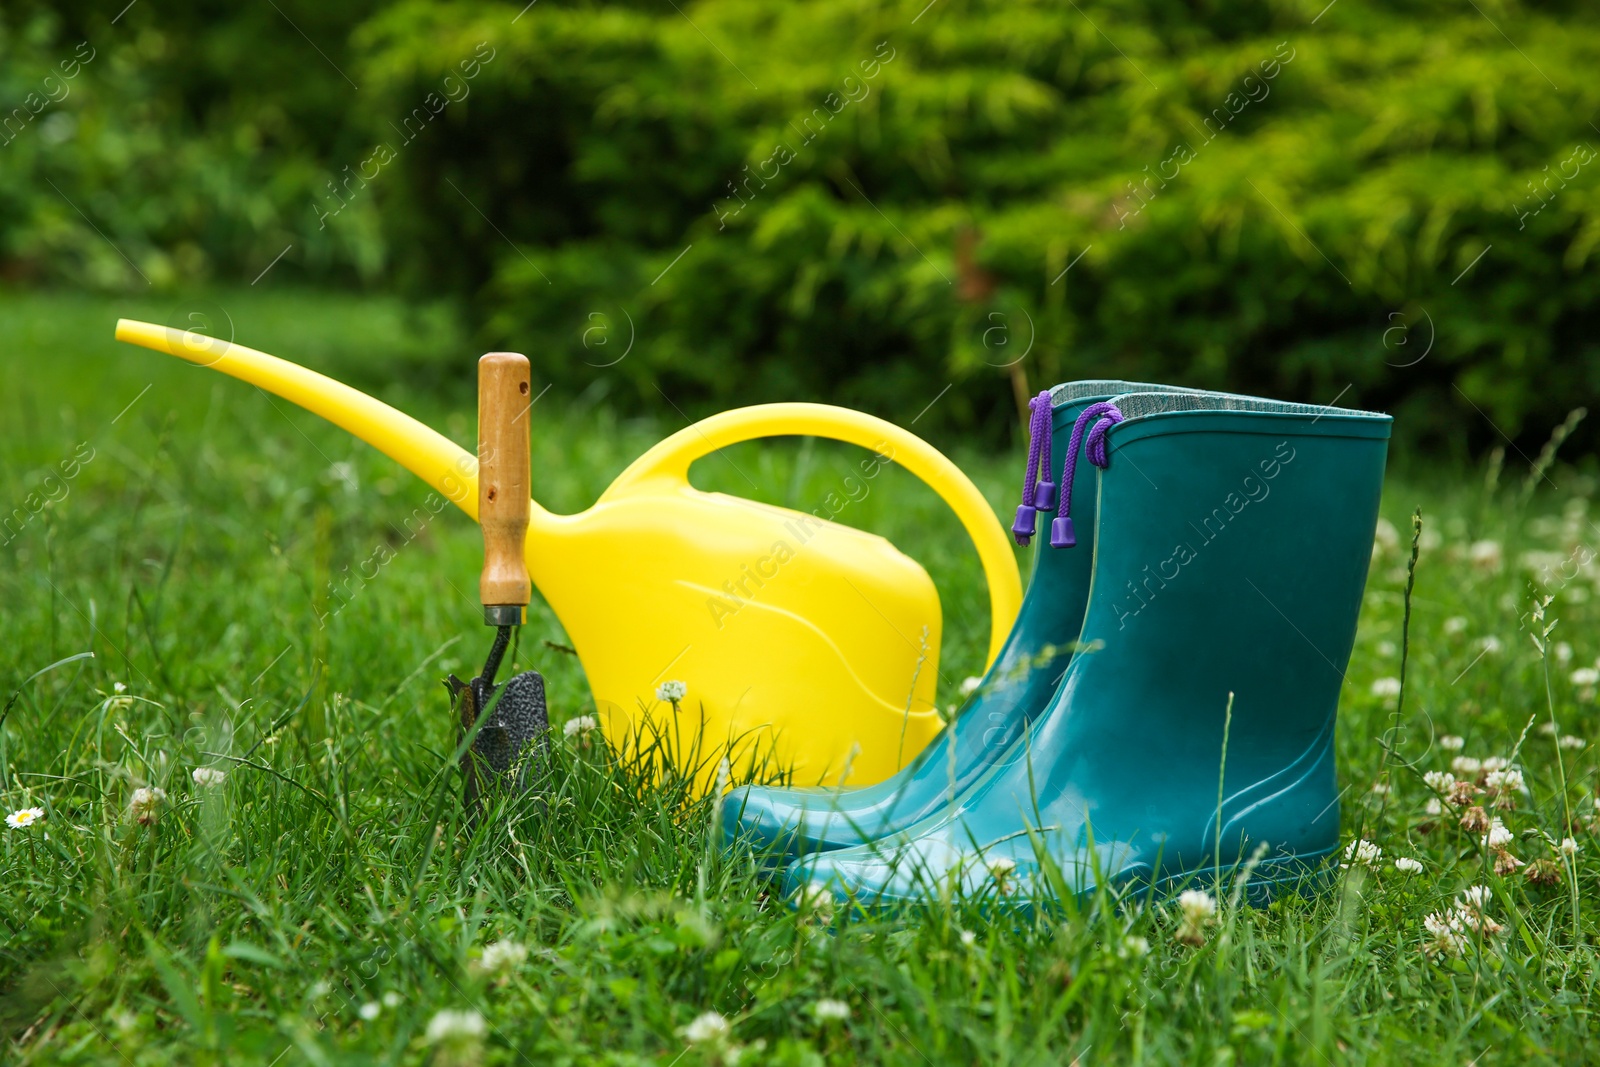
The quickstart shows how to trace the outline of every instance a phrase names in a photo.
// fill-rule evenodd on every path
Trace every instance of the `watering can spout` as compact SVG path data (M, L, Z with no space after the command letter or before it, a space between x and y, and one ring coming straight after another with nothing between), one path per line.
M166 353L253 384L328 420L397 461L476 521L478 517L477 457L425 424L356 389L294 363L239 345L202 334L135 320L118 319L115 338ZM533 500L529 519L535 529L547 527L554 517Z

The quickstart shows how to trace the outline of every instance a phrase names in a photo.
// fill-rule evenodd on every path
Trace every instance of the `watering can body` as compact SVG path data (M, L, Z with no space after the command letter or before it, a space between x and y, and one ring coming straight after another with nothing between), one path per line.
M709 784L724 756L736 775L755 766L789 771L797 784L866 784L883 779L913 758L943 725L934 709L941 631L939 595L923 568L880 537L798 511L695 489L686 478L691 462L719 448L761 436L807 434L850 441L874 451L866 464L900 464L932 485L949 502L975 542L991 588L991 660L1017 613L1021 586L1005 533L986 501L954 465L920 439L880 419L823 404L772 404L722 413L668 437L629 466L588 511L556 516L532 501L525 555L533 582L561 622L585 670L608 743L621 753L657 744L682 770ZM428 427L364 394L288 361L206 336L123 319L116 336L239 377L324 417L390 455L476 519L476 458ZM657 698L657 687L668 680L684 682L688 693L676 705Z

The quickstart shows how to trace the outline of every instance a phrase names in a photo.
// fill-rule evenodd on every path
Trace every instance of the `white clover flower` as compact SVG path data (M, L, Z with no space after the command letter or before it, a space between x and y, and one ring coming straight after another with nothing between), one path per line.
M1490 757L1483 760L1481 764L1482 771L1487 772L1493 772L1503 770L1510 766L1509 760L1504 757Z
M377 1018L381 1012L381 1006L377 1001L364 1003L358 1010L358 1015L362 1020L369 1021Z
M1592 687L1600 684L1600 670L1592 667L1583 667L1572 671L1569 677L1571 684L1578 687Z
M1217 902L1211 894L1201 890L1190 889L1182 892L1176 900L1181 920L1174 937L1180 942L1194 946L1202 945L1205 940L1203 928L1213 920L1217 911Z
M685 698L687 690L686 684L682 681L672 680L661 683L657 688L656 693L658 700L668 702L677 703Z
M977 935L972 931L962 929L959 933L959 941L965 947L971 947L975 945L977 940Z
M1431 913L1424 918L1423 925L1430 938L1423 946L1424 952L1431 957L1454 957L1463 954L1467 947L1467 941L1459 926L1454 914L1444 915L1437 913Z
M1424 779L1426 784L1437 793L1448 794L1454 786L1456 782L1454 775L1445 771L1434 770L1424 773Z
M568 720L563 726L563 735L566 739L600 728L597 718L591 715L581 715Z
M1399 533L1396 527L1385 518L1380 517L1377 521L1374 536L1374 549L1380 552L1397 548L1399 544Z
M1485 539L1473 542L1468 548L1467 553L1468 559L1475 566L1489 571L1499 570L1503 561L1503 551L1500 542Z
M1488 788L1501 792L1520 791L1526 787L1523 772L1518 768L1513 766L1502 770L1495 770L1488 773L1485 780Z
M1139 958L1149 953L1149 943L1147 939L1141 936L1129 935L1124 938L1118 951L1119 958Z
M120 695L126 692L127 686L121 681L113 683L113 690L115 694Z
M1384 640L1380 642L1377 647L1377 651L1380 656L1386 658L1394 656L1398 650L1395 644L1391 641Z
M16 810L6 816L6 825L13 829L26 829L45 819L45 812L40 807L29 807Z
M1572 735L1562 735L1558 741L1558 746L1563 749L1572 750L1577 750L1586 747L1587 741L1583 738Z
M497 974L507 973L520 967L527 959L529 952L527 947L517 942L508 940L492 942L484 947L478 966L484 973Z
M1564 855L1575 856L1582 850L1574 838L1566 837L1561 842L1557 849Z
M1443 805L1439 797L1429 798L1424 807L1425 814L1432 816L1438 816L1443 814Z
M1393 865L1396 870L1406 874L1414 874L1421 873L1424 868L1422 862L1410 857L1399 857L1394 860Z
M812 1006L812 1013L817 1022L844 1021L850 1017L851 1011L849 1004L843 1000L825 998L817 1000Z
M1491 635L1487 635L1478 639L1476 645L1484 654L1497 654L1502 651L1503 645L1501 641L1497 636Z
M825 884L813 882L800 889L796 895L797 907L823 925L831 925L836 901L831 890Z
M155 818L159 807L166 800L166 792L160 787L153 786L136 788L130 797L129 815L141 824L147 824Z
M1383 677L1374 681L1371 686L1372 695L1383 698L1396 697L1401 693L1401 683L1399 679L1394 677Z
M384 993L381 999L384 1006L392 1010L399 1007L403 1002L403 998L399 992L391 990Z
M191 772L191 777L196 786L207 787L220 786L226 780L227 772L223 769L211 767L196 767Z
M1451 922L1458 931L1473 931L1487 936L1499 933L1504 927L1487 915L1487 908L1492 899L1492 894L1487 886L1475 885L1463 891L1458 902L1454 906L1450 915Z
M1465 756L1458 756L1452 760L1451 769L1456 775L1470 778L1476 776L1483 768L1483 762L1477 758Z
M982 678L978 676L967 676L960 684L959 689L960 695L964 697L968 696L975 691L982 682Z
M481 1039L486 1031L486 1024L481 1014L474 1010L461 1011L446 1009L435 1014L426 1026L425 1041L429 1044L448 1044L452 1045L473 1042Z
M1002 892L1007 891L1016 868L1015 862L1011 859L1002 857L988 861L987 865L992 878Z
M1351 842L1345 849L1345 865L1373 867L1378 863L1382 855L1382 849L1372 842L1365 839L1359 839Z
M1211 894L1203 890L1189 889L1180 894L1177 900L1178 907L1183 920L1187 923L1198 925L1208 922L1214 917L1217 911L1217 902Z
M1457 735L1441 735L1438 740L1438 744L1442 750L1452 752L1459 752L1464 746L1464 738Z
M1391 785L1386 781L1377 781L1371 786L1370 791L1373 795L1380 796L1387 796L1391 791Z
M707 1011L698 1016L688 1024L679 1030L679 1034L690 1044L724 1043L731 1034L731 1025L725 1017L716 1011Z
M1463 616L1454 616L1445 620L1443 627L1444 633L1448 635L1455 635L1464 632L1467 628L1469 624L1469 620Z
M1515 839L1513 834L1497 816L1492 821L1486 834L1481 838L1481 842L1484 846L1492 848L1502 848L1510 844Z
M1558 663L1565 665L1571 661L1573 657L1573 649L1570 643L1564 642L1557 642L1554 647L1555 655Z

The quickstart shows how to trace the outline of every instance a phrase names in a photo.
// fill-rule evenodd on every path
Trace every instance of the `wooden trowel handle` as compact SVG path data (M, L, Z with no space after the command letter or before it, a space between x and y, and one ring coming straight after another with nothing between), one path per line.
M529 524L530 492L530 363L522 354L500 352L483 355L479 363L479 519L484 537L485 561L480 581L480 598L485 610L485 622L495 626L521 623L523 609L531 600L531 583L523 550Z

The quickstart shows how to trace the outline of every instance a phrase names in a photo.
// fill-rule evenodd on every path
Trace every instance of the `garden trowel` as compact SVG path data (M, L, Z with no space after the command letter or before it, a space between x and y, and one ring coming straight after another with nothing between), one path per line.
M477 732L461 759L467 808L476 814L480 797L489 790L508 786L517 793L536 787L548 763L548 720L543 677L534 669L517 674L501 688L494 683L514 629L522 624L533 587L523 551L529 524L530 452L529 440L530 366L526 357L515 353L488 353L479 360L479 438L478 509L486 556L479 584L484 622L497 630L481 675L465 683L452 674L448 682L462 737Z

